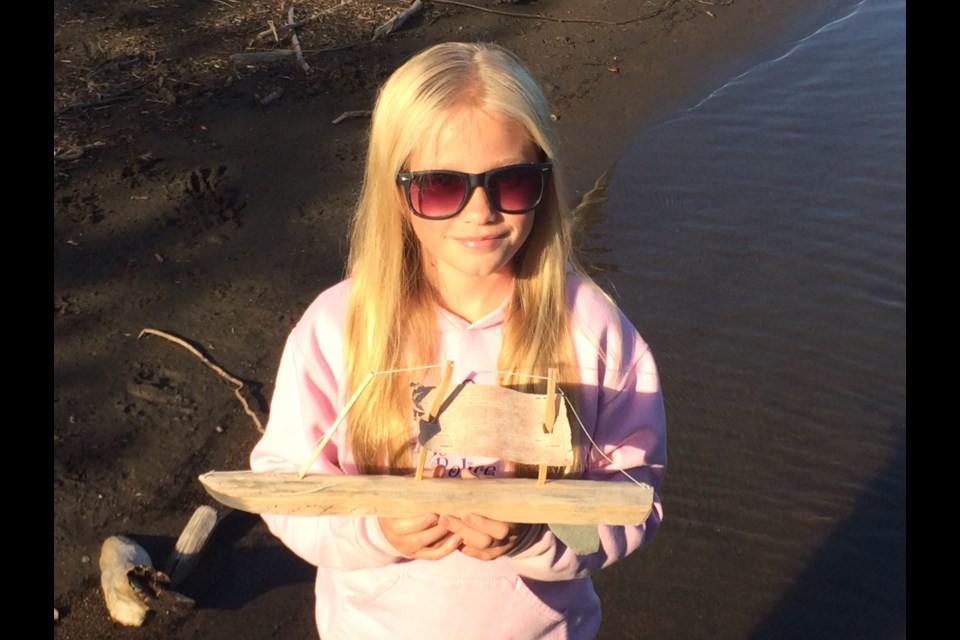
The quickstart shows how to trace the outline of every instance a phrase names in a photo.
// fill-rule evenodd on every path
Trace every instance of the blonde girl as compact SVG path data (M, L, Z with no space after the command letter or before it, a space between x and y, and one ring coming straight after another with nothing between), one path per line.
M666 461L663 403L654 359L636 329L582 271L572 250L570 213L565 203L558 147L546 99L524 65L510 52L491 44L446 43L426 49L406 62L382 85L373 114L364 182L351 230L347 279L318 295L289 336L280 362L267 430L250 457L254 471L296 471L370 372L395 372L376 376L312 466L311 473L410 474L417 450L410 386L437 374L424 366L452 360L455 379L537 391L550 367L559 368L559 386L572 402L588 438L574 437L574 464L553 473L614 481L632 479L655 486L654 507L647 521L637 527L599 526L600 550L579 556L544 526L500 522L477 514L426 513L412 518L263 516L269 527L290 549L317 567L317 625L321 638L417 638L429 634L454 634L461 638L593 638L600 625L600 605L589 576L647 543L663 517L659 492ZM508 462L453 451L433 453L426 465L434 477L464 478L528 473Z

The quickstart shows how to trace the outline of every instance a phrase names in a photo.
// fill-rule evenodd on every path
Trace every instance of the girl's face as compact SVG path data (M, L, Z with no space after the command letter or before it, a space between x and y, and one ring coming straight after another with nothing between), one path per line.
M511 284L513 276L512 259L526 240L533 226L535 212L506 214L496 210L489 201L483 188L474 188L461 213L443 220L424 219L407 212L411 226L420 242L428 275L442 294L448 291L464 291L464 287L481 286L498 283ZM464 107L453 114L430 141L412 154L405 170L410 172L441 169L472 173L480 173L503 166L540 161L538 148L521 123L500 114L473 107Z

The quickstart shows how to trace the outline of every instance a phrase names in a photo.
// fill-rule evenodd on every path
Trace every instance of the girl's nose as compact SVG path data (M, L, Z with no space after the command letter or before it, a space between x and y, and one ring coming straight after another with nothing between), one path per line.
M466 220L475 224L482 224L487 223L495 219L499 213L492 205L485 190L482 185L478 185L470 193L466 204L459 215Z

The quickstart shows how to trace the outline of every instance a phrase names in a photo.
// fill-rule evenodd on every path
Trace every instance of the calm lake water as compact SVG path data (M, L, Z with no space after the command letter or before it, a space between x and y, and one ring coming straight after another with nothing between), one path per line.
M615 167L600 233L618 268L604 276L658 357L667 407L670 462L664 489L666 519L653 545L596 578L605 606L605 638L621 637L626 628L637 638L863 639L902 638L906 636L906 140L906 12L904 0L863 0L843 16L720 88L700 103L636 138Z

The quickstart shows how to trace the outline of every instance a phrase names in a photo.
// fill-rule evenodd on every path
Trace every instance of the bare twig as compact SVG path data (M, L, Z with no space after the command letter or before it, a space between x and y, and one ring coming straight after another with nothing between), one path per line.
M421 0L414 0L408 8L402 12L376 28L373 33L372 40L376 40L391 33L402 26L409 18L420 12L422 8L422 4Z
M228 373L218 365L214 363L202 354L194 347L182 339L165 332L159 330L148 328L144 328L138 336L138 339L146 335L155 335L161 337L177 344L188 350L205 364L209 368L228 381L235 385L234 394L242 404L244 411L253 421L260 434L264 432L263 428L258 418L250 409L248 404L239 391L243 388L244 383Z
M88 150L101 147L106 145L107 143L100 141L84 145L83 145L78 148L54 154L54 161L65 161L80 159Z
M538 14L526 14L496 10L469 4L453 0L430 0L435 3L462 7L499 15L510 17L536 19L552 21L562 23L575 23L596 24L616 26L621 26L649 19L655 17L677 2L677 0L667 0L663 6L644 15L621 21L609 21L592 19L560 18Z
M353 111L348 111L344 112L339 116L333 120L332 119L332 124L338 124L343 121L351 118L368 117L372 114L372 110L355 110Z
M90 108L97 108L132 99L134 91L144 86L147 82L142 82L130 88L120 92L108 95L102 96L96 101L67 105L58 110L56 115L59 116L74 110L78 111Z
M298 22L290 21L290 23L277 26L271 25L271 28L260 32L254 36L254 41L268 37L272 34L276 39L277 33L281 33L287 30L303 26L316 19L326 14L334 11L347 4L347 0L342 0L338 5L326 9Z
M271 103L276 100L283 96L285 91L283 87L280 87L264 97L259 100L259 104L264 106Z
M269 63L275 62L296 56L295 50L266 50L264 51L250 51L231 55L230 60L235 64L242 65L246 64ZM364 44L364 40L351 43L329 47L321 49L307 49L306 52L311 54L324 53L349 49Z

